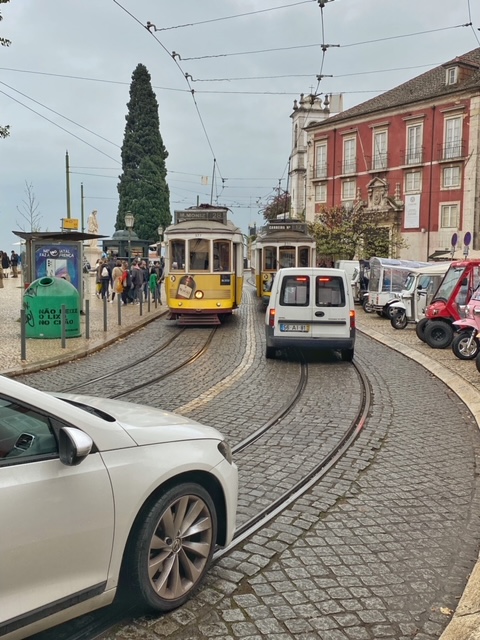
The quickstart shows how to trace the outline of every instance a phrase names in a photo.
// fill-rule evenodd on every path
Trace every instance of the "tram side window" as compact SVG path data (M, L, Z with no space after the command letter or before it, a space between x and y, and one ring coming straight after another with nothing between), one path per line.
M283 279L280 297L280 304L286 306L308 306L309 302L309 296L310 278L306 276L288 276Z
M318 276L316 279L316 306L341 307L345 307L345 293L342 279L338 277L328 277Z
M230 266L231 262L230 257L230 242L226 241L213 241L213 271L230 271L231 267Z
M295 247L282 247L279 251L279 256L280 268L295 267Z
M209 271L209 241L202 239L196 239L190 241L189 247L190 251L189 258L190 256L189 269L197 271Z
M309 248L307 247L299 247L298 254L298 266L301 267L308 267L309 265Z
M277 256L276 247L268 247L268 246L264 248L264 264L263 268L266 270L277 270Z
M171 269L174 270L185 271L185 240L172 240L170 243L170 261Z

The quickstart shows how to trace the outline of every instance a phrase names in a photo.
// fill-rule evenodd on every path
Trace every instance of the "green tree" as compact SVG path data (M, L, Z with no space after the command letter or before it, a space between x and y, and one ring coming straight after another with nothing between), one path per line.
M266 206L260 211L266 221L276 220L280 215L284 216L289 219L290 215L291 197L287 191L280 193L270 199Z
M0 126L0 138L4 138L8 136L9 134L9 127L8 125L6 126ZM8 47L11 43L8 39L1 37L0 38L0 45L2 46L6 46ZM4 4L10 1L11 0L0 0L0 4ZM3 18L0 12L0 21L4 20L3 19Z
M385 221L380 219L377 212L369 211L363 207L355 209L347 209L343 207L323 208L316 216L313 223L309 223L309 231L316 240L317 246L317 256L331 260L362 258L368 258L372 256L387 257L406 245L402 239L394 240L394 246L391 246L389 227L385 227Z
M153 242L158 241L157 229L161 224L164 228L171 223L169 196L169 190L166 180L166 159L168 155L160 133L158 104L151 85L151 77L146 67L139 63L132 75L124 138L121 152L122 162L122 174L119 178L118 190L119 196L119 204L115 228L116 230L125 229L125 214L130 211L135 217L134 230L139 238Z

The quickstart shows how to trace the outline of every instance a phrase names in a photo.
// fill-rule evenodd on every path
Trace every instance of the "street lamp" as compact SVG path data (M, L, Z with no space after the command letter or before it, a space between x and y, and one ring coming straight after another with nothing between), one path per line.
M134 216L131 212L127 212L125 216L125 225L128 231L128 264L130 268L131 262L131 231L134 225L135 220Z
M157 245L157 253L159 260L161 256L161 245L163 237L164 227L161 225L159 225L157 229L157 233L158 233L160 239L158 244Z

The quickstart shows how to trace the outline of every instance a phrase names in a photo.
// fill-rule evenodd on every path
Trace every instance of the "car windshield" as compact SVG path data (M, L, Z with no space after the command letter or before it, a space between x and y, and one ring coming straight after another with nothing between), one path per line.
M438 289L432 301L432 302L436 300L441 299L448 301L456 285L463 275L465 268L464 266L451 266L447 272Z

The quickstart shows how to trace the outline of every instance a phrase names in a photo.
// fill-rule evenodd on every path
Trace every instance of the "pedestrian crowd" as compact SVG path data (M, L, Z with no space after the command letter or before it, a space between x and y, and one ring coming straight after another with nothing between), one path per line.
M0 288L4 287L3 283L3 279L9 277L10 273L13 278L17 278L18 274L19 256L13 249L10 256L4 251L0 251Z
M96 274L96 294L98 298L106 299L112 304L117 296L121 296L122 304L139 304L149 298L161 305L161 284L164 279L165 264L163 257L149 266L145 260L135 260L129 268L128 261L119 260L113 257L104 257L98 260L95 268Z

